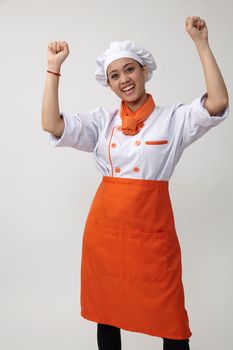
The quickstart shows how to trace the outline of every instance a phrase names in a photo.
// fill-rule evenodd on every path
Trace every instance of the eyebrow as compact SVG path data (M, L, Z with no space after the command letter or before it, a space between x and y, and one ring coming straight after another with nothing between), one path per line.
M130 62L126 64L122 67L124 68L129 65L132 64L134 64L134 62ZM109 73L108 74L110 75L112 73L117 71L118 70L113 70Z

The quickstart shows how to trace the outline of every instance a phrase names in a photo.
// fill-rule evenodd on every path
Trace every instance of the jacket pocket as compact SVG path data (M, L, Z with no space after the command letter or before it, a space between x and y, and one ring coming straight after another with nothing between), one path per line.
M145 144L148 145L156 145L167 144L168 142L168 140L164 140L166 139L162 140L149 140L145 141Z

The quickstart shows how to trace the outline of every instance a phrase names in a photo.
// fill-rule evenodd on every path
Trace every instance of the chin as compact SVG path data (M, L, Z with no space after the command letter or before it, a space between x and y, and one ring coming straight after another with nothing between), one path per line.
M135 93L135 96L127 96L127 99L126 97L125 101L133 103L135 102L135 103L139 101L141 99L142 95L136 95Z
M138 99L138 97L131 96L127 96L123 98L124 101L129 102L136 102Z
M130 103L137 102L140 98L142 96L136 93L135 94L128 96L122 96L122 99L127 102L132 102Z

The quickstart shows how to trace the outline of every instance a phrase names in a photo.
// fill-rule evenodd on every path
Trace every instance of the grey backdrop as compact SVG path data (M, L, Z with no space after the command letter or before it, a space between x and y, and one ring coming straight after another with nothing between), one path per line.
M232 19L233 5L231 0L161 1L104 0L100 1L61 0L21 1L0 1L1 62L0 66L1 110L0 140L1 144L1 165L0 278L0 350L54 350L97 349L96 334L96 324L80 317L80 265L82 234L89 207L102 176L93 165L92 154L77 151L71 148L53 148L48 142L48 134L41 129L41 106L47 66L47 46L50 41L66 40L69 44L70 54L62 67L59 92L60 100L60 110L67 113L84 112L101 105L113 109L121 102L108 88L101 87L94 79L95 59L108 45L110 41L128 39L137 41L152 52L159 67L147 87L158 105L180 102L188 103L205 92L205 83L201 65L194 44L184 28L184 21L187 16L197 15L205 19L209 29L209 42L224 76L232 100L232 70L233 34ZM233 285L232 280L232 180L233 176L232 157L232 115L226 121L210 131L185 151L170 182L170 188L177 229L183 254L183 277L186 295L186 303L193 335L190 340L191 350L216 349L230 349L233 319L232 314ZM146 335L122 330L123 349L162 349L162 339Z

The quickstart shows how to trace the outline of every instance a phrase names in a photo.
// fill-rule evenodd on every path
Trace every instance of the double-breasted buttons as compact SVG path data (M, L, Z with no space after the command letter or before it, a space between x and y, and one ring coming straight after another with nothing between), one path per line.
M117 143L112 140L111 144L110 142L111 149L116 148L121 150L121 141L120 143L119 139ZM138 146L142 145L142 142L139 137L139 139L134 140L133 143L130 142L133 147L135 146L139 147ZM118 166L113 166L112 170L113 168L114 173L121 173L123 169ZM138 166L134 166L132 163L132 166L131 171L137 173L135 172L140 172L140 168ZM121 125L116 128L119 131L123 130L122 129ZM141 123L140 127L143 127L144 125L144 123ZM116 152L118 153L118 149ZM140 146L139 149L141 148Z
M114 169L116 173L120 173L121 169L119 167L115 167L115 169Z

